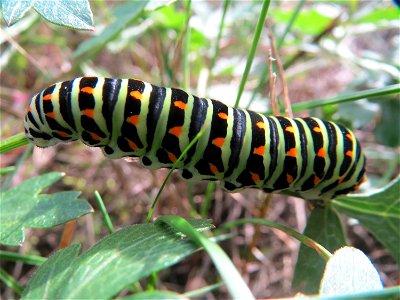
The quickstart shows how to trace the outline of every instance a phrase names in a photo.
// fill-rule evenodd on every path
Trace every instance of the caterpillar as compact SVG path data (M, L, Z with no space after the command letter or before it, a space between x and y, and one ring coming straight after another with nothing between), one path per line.
M284 191L312 200L328 200L340 195L356 190L365 179L365 158L358 142L353 133L341 125L311 117L299 118L289 118L278 116L267 116L251 111L233 108L215 100L193 96L180 89L160 87L135 79L120 79L93 77L83 77L53 84L32 97L24 122L26 137L38 147L48 147L58 143L80 140L87 145L101 148L105 156L111 158L140 157L143 166L151 168L170 168L184 150L206 124L207 129L177 165L184 179L219 180L226 191L235 192L248 187L258 188L267 192Z

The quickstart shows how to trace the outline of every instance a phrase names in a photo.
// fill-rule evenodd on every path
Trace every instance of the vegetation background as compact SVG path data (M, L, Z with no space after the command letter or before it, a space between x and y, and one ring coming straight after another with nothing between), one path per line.
M15 25L8 27L2 21L1 34L0 78L1 140L23 131L23 117L31 95L52 83L85 75L125 78L133 77L156 84L183 88L199 96L217 99L234 106L263 2L257 1L200 1L167 3L154 1L98 1L90 2L95 22L95 32L78 31L48 23L32 10ZM267 24L271 29L285 69L290 98L297 116L307 114L335 121L353 128L368 157L368 183L363 186L363 192L384 186L399 173L399 151L400 105L398 94L316 107L317 100L398 83L400 60L399 10L392 1L272 1L267 18L239 106L263 113L270 113L268 66L268 55L270 47ZM94 195L96 189L103 198L115 228L144 223L150 206L167 174L167 170L150 171L133 162L105 159L98 149L90 148L80 143L71 143L44 149L35 149L11 177L3 176L2 181L14 186L31 177L50 171L66 172L66 176L57 184L51 187L50 192L73 190L81 191L83 198L88 199L96 212L79 218L73 241L82 243L85 251L108 233ZM266 218L302 232L305 228L310 211L305 201L291 197L276 195L266 202L264 194L253 189L231 194L205 182L188 184L175 173L161 194L153 216L168 215L209 218L217 228L224 223L241 218ZM256 297L282 297L294 295L292 283L300 242L274 229L247 224L231 230L232 236L221 243ZM184 293L216 282L216 272L210 259L203 250L158 274L157 288ZM350 243L368 255L378 270L385 286L393 286L399 283L399 267L385 248L357 222L342 215ZM21 253L47 257L58 248L65 224L49 230L32 229L26 230L26 240L20 248L3 248ZM31 278L34 268L28 264L4 262L0 265L23 285ZM20 148L1 157L1 168L16 164L26 148ZM206 294L209 299L227 297L225 289ZM1 286L1 294L4 299L14 296L11 289ZM283 84L279 79L276 83L276 93L281 99ZM311 100L308 111L298 103ZM226 13L223 25L219 31L224 8Z

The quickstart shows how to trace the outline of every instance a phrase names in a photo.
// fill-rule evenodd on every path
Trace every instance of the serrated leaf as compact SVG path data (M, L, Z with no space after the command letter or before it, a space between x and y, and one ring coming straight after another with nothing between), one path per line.
M345 196L339 197L331 202L335 208L349 216L356 219L372 233L391 253L398 263L400 263L400 176L398 178L382 189L366 195L361 195Z
M33 7L37 12L47 20L52 23L75 29L90 30L94 30L93 16L90 7L88 0L76 0L72 1L54 0L50 1L46 0L36 0Z
M85 253L72 259L71 254L57 253L46 261L33 276L22 296L23 299L109 299L131 284L153 273L171 266L194 252L198 249L194 244L176 234L170 227L162 224L141 224L127 227L106 237ZM196 228L213 227L208 221L200 222L196 221ZM60 274L56 281L50 280L55 274Z
M322 208L314 208L308 220L307 225L303 234L307 236L323 246L328 250L332 252L337 249L346 245L346 241L341 222L336 212L329 207ZM317 293L319 288L319 283L322 277L326 263L314 250L301 243L293 279L293 288L304 293L313 294Z
M22 18L27 11L31 8L33 8L44 18L50 22L59 25L75 29L90 30L94 30L93 17L88 0L41 0L31 1L33 0L4 0L2 3L2 12L5 20L9 26L15 23Z
M326 295L326 296L347 294L363 292L374 291L383 289L381 280L377 271L367 256L361 251L352 247L343 247L335 252L328 262L325 269L323 278L321 282L320 295Z
M138 17L147 3L147 1L135 1L122 4L116 7L113 13L116 19L115 21L108 26L100 33L96 36L86 41L80 45L73 55L75 57L81 57L89 52L96 53L106 46L106 44L112 40L124 29L135 19Z
M6 22L8 26L10 26L14 24L21 19L32 6L33 1L31 0L2 0L1 3L1 12L5 21Z
M62 192L51 194L40 194L42 190L59 180L64 174L54 172L32 178L9 190L1 190L0 205L0 243L5 245L16 246L21 244L24 239L24 228L47 228L55 226L77 218L88 213L92 212L92 209L85 199L78 199L80 192Z

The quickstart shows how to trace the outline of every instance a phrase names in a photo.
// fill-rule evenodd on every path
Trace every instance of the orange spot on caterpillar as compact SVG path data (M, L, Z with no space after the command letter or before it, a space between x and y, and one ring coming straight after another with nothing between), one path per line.
M360 184L365 183L367 181L367 177L365 174L361 180Z
M141 100L143 95L140 91L136 90L135 91L131 91L130 94L130 96L137 100Z
M340 184L344 181L345 177L343 176L338 179L338 184Z
M346 152L346 156L348 156L352 158L353 156L353 151L350 151L350 150Z
M136 126L138 124L139 120L139 115L135 115L128 117L126 120L126 122L131 123L131 124Z
M292 176L289 174L287 174L287 183L289 183L289 184L293 182L293 176Z
M289 126L285 128L285 131L289 132L294 133L294 128L291 126Z
M55 119L57 115L55 112L49 112L45 114L46 116L50 118Z
M257 173L253 173L251 172L253 182L257 184L260 180L260 178L258 174Z
M186 104L184 102L180 101L174 101L174 106L179 108L183 110L185 110L186 106Z
M48 94L42 97L44 98L41 98L45 101L51 100L52 96L52 94Z
M317 156L320 157L325 158L326 153L325 152L324 148L321 147L318 151Z
M209 162L210 170L213 174L215 174L219 173L219 170L218 169L214 164L210 163Z
M218 117L222 119L227 120L228 119L228 115L226 113L220 112L219 114L218 112Z
M266 127L265 123L264 123L260 121L256 123L256 126L261 129L265 129Z
M167 151L168 157L169 158L171 162L175 162L177 159L177 158L173 153L169 152L168 152Z
M134 151L136 151L138 148L139 147L135 144L137 143L135 143L130 140L128 140L128 144L130 148Z
M345 135L349 140L353 141L353 138L351 134L348 133Z
M285 154L288 156L292 157L296 157L297 155L297 153L296 148L292 148Z
M93 94L94 88L92 87L85 87L80 90L80 91L84 93L91 94Z
M56 131L56 132L58 135L66 138L71 137L71 135L65 132L61 131Z
M314 180L313 181L314 185L318 184L321 180L319 177L315 176L314 175Z
M95 115L94 109L84 109L86 110L82 110L81 113L86 116L93 119Z
M222 148L223 144L224 144L225 138L216 138L212 141L212 145L213 144L218 147L221 148Z
M304 118L302 119L307 118L310 116L305 114L303 115L301 115L300 118Z
M92 139L96 141L101 141L101 137L94 133L91 132L89 133Z
M312 130L317 133L321 133L321 128L316 126L316 128L315 126Z
M261 156L264 156L265 148L265 146L262 146L258 147L254 148L254 149L253 153Z
M181 135L183 127L181 126L177 126L172 128L169 130L169 133L177 137L179 137Z

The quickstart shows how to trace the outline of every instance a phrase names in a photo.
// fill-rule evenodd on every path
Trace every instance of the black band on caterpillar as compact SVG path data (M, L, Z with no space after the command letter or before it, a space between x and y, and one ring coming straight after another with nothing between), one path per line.
M178 89L160 87L135 79L117 79L93 77L82 77L52 85L32 98L24 123L27 138L39 147L47 147L60 142L67 142L80 139L87 145L101 148L106 157L117 158L129 156L139 157L145 166L153 168L171 167L205 123L209 127L178 166L184 179L219 180L227 191L237 191L246 187L260 188L268 192L286 190L307 199L330 199L357 189L365 178L365 158L353 133L340 125L315 118L301 118L267 117L251 111L232 108L218 101L194 96Z

